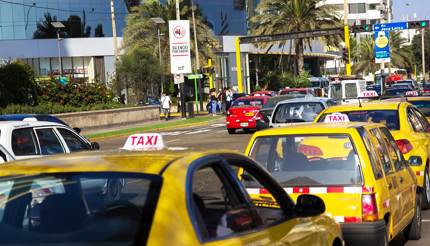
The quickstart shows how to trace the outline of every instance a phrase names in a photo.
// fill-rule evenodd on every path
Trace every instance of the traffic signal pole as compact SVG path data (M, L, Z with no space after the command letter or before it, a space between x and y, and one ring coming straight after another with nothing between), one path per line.
M425 28L422 29L421 37L422 53L422 64L423 78L423 82L425 85L426 79L426 70L425 65L426 67L425 60Z
M345 46L348 52L348 59L345 63L345 72L347 76L351 76L351 65L350 60L351 62L350 47L350 35L348 27L348 15L349 9L348 4L348 0L344 0L344 30Z
M179 86L180 93L181 109L181 116L182 118L186 118L185 98L184 87L184 83L180 83ZM175 6L176 12L176 19L179 20L180 20L180 9L179 0L176 0Z
M243 91L242 77L241 62L240 45L240 41L239 37L235 37L236 58L236 65L237 79L238 89L238 93L242 93Z

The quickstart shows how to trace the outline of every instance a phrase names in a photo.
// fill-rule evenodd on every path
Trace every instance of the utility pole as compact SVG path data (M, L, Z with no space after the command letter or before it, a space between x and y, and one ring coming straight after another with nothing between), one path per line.
M197 34L196 30L195 17L194 3L193 0L191 0L192 16L193 25L194 39L195 48L196 68L196 72L197 74L200 70L199 52L198 47ZM198 84L198 96L200 100L200 111L203 111L203 95L201 83L201 79L199 79ZM199 105L196 105L196 109L198 106ZM197 92L195 94L197 97ZM196 97L196 101L198 100Z
M185 83L180 83L179 86L180 93L181 109L181 116L182 118L186 118L185 103L184 86L183 84ZM176 19L179 20L180 20L180 13L179 0L176 0Z
M425 28L422 28L421 38L422 54L422 63L423 79L423 83L425 83L426 79L426 69L425 65L426 67L425 60Z
M388 0L387 3L386 12L388 15L387 17L388 23L391 23L392 19L391 21L391 0ZM389 62L388 65L388 75L391 75L391 62ZM389 39L389 45L391 51L391 43ZM408 31L409 33L409 30Z
M348 52L348 60L345 65L345 71L347 76L350 76L351 74L351 66L350 62L351 58L350 51L350 36L348 26L348 15L349 11L348 0L344 0L344 30L345 42L345 46Z

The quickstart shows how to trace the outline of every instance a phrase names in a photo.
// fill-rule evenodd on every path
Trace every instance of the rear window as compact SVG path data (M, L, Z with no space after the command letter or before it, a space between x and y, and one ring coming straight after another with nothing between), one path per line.
M240 99L242 100L237 100L233 101L232 106L233 107L250 106L261 106L263 103L264 102L260 99L256 99L248 100Z
M359 159L352 143L348 135L306 135L298 136L289 136L261 137L256 139L249 157L254 159L270 172L281 185L286 186L318 186L341 185L357 185L362 183Z
M12 149L13 153L17 156L37 155L39 154L39 150L37 146L37 143L35 135L32 128L23 128L21 129L17 129L12 131L12 141L11 139Z
M345 97L348 98L356 98L358 97L357 90L357 84L355 83L345 83Z
M426 116L430 117L430 101L408 101L411 103L415 106Z
M384 124L391 130L398 130L400 129L398 113L396 110L362 110L358 111L351 111L341 112L342 114L346 114L351 122L367 122L380 123ZM318 122L324 122L325 118L328 114L324 114L319 118Z
M324 104L317 102L302 102L298 103L285 103L281 104L277 107L275 112L273 121L276 123L301 122L309 122L313 121L320 112L324 109Z
M97 245L104 243L112 244L132 245L138 234L144 238L148 236L149 230L158 196L161 181L159 177L150 175L126 173L62 173L60 174L38 175L34 176L22 175L10 177L4 177L0 179L0 196L3 201L0 205L0 244L40 245L53 244L60 244L69 245L74 244Z

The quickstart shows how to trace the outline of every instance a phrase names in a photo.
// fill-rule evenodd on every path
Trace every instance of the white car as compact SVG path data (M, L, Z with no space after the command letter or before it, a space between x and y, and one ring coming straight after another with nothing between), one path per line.
M0 143L4 148L13 158L17 160L38 157L55 154L68 153L79 151L98 149L99 147L98 143L92 143L85 138L76 133L73 129L61 124L51 122L39 121L2 121L0 124Z
M279 127L283 127L295 123L299 123L312 122L319 113L325 109L330 106L336 105L336 101L327 98L311 97L306 97L304 98L291 99L278 102L273 111L270 120L269 126L272 128Z

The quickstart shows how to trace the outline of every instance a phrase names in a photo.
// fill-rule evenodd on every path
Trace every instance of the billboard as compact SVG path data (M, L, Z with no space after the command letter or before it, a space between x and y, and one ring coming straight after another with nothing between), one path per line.
M170 48L170 52L171 74L186 74L192 72L191 64L190 47L190 24L188 20L173 20L169 22L169 34Z

